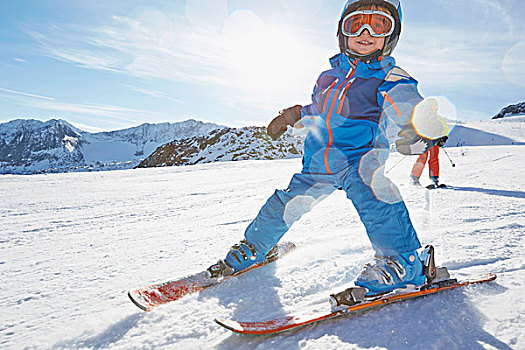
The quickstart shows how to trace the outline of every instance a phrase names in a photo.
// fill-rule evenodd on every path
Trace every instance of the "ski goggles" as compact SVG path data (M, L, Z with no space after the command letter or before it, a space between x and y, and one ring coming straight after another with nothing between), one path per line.
M342 30L343 35L353 37L360 36L362 32L367 29L372 37L385 37L389 36L394 32L395 26L395 20L391 15L382 11L370 10L354 11L343 18L341 31Z

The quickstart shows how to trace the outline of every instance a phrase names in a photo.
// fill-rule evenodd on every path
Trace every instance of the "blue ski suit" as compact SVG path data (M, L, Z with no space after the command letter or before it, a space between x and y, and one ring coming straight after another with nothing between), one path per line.
M275 191L245 231L245 238L258 251L265 254L275 246L291 225L323 199L336 190L343 190L354 205L365 227L369 238L377 254L383 256L398 255L421 247L407 210L397 188L384 174L384 165L389 153L389 144L387 136L392 125L402 127L410 123L414 106L423 99L417 91L417 82L401 69L395 66L395 60L389 56L371 62L351 61L344 54L338 54L330 60L332 68L320 75L315 86L311 104L302 108L300 123L309 127L304 147L303 170L293 176L287 189Z

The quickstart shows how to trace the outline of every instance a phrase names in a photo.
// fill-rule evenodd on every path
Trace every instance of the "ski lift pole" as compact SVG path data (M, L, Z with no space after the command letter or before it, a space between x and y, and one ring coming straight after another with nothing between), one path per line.
M456 166L454 162L453 162L451 158L444 148L442 148L442 149L448 158L451 163L452 167L455 167Z
M406 155L402 157L401 160L400 160L393 166L387 171L386 170L386 174L387 174L393 169L407 157Z

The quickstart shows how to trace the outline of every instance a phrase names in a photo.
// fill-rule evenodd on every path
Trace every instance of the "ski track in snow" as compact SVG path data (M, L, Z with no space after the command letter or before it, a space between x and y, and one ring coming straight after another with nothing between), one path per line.
M524 257L525 215L525 146L446 148L456 165L453 169L445 155L441 156L441 178L450 188L429 191L408 185L408 177L415 158L392 154L385 169L401 161L388 175L401 190L422 243L435 245L438 264L449 266L453 275L459 277L490 271L499 274L495 282L395 304L355 316L343 317L272 337L245 337L235 335L211 322L217 317L250 321L270 319L290 312L327 306L327 295L347 287L374 254L355 210L341 191L335 193L302 218L283 239L296 243L298 249L278 262L228 281L222 285L144 313L134 306L125 295L128 289L183 276L203 269L223 257L231 245L241 239L244 229L275 189L286 187L293 173L301 170L301 160L227 162L193 166L102 172L0 177L0 274L2 281L0 292L0 348L129 349L507 349L525 349L525 262Z

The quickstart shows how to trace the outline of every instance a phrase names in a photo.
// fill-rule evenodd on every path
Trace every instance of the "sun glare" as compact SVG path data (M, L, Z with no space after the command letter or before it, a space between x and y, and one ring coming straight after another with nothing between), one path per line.
M293 20L273 21L253 11L238 9L228 14L225 10L227 6L224 0L220 0L213 5L214 10L198 6L197 0L192 0L187 2L186 15L192 27L185 37L187 41L187 47L195 53L204 69L203 80L212 80L225 87L218 93L229 97L224 99L229 104L241 108L239 104L243 104L251 109L256 101L258 109L273 110L284 104L298 103L307 99L315 82L315 76L323 65L327 65L329 55L310 37L311 33L303 31ZM313 16L319 9L322 0L307 0L309 4L315 4L315 8L300 12L295 16ZM283 7L286 19L289 13L301 5L296 1Z
M301 48L301 39L293 34L292 29L274 25L267 25L254 13L250 11L240 10L235 12L226 19L222 34L225 56L225 66L229 68L230 79L235 79L235 85L240 84L247 89L281 91L293 86L294 74L299 75L297 66L303 60L302 55L304 51Z

